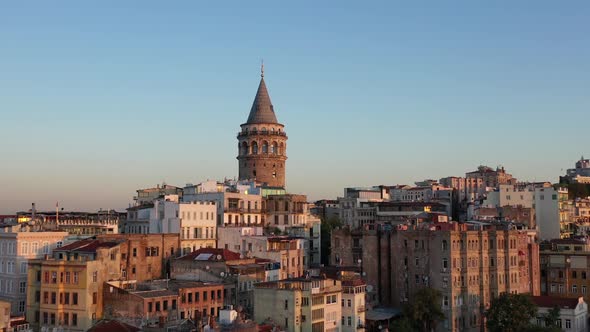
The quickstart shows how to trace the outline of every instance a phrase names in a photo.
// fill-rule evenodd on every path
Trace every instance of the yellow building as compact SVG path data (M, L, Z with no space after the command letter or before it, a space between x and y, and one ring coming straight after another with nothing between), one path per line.
M290 332L309 331L315 332L326 331L341 331L342 303L342 286L339 280L317 277L308 277L306 278L295 278L256 284L254 291L254 320L259 323L271 321L280 326L282 330Z
M27 319L35 330L45 327L50 328L61 327L69 331L87 331L102 315L102 298L103 286L106 281L120 278L120 242L111 242L95 240L82 240L54 250L53 255L44 259L29 260L27 299Z

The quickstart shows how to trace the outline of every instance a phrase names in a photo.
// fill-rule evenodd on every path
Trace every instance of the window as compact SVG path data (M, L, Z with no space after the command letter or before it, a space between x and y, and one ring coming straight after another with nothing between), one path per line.
M351 299L348 299L347 302L347 306L350 307L352 306L352 302Z
M19 293L22 294L26 293L26 282L23 281L19 283Z
M20 273L22 274L26 274L27 272L27 262L21 262L20 269Z
M72 293L72 304L74 305L78 305L78 293L76 292L74 293ZM73 325L75 325L74 323Z
M133 248L132 252L132 256L135 257L137 257L137 248Z
M302 300L302 306L309 306L309 298L307 297L303 297Z
M79 273L77 272L73 272L73 284L78 284L79 277Z
M45 291L47 292L44 292L43 301L44 304L48 304L49 302L49 292Z
M55 313L51 313L50 316L50 325L55 325L56 321L56 317Z
M51 272L51 283L56 284L57 282L57 272Z
M63 243L62 241L57 241L56 246L56 248L58 248L62 247Z
M566 319L565 322L565 328L567 329L571 329L571 321L570 319Z
M337 303L337 295L330 295L326 296L326 304L332 304Z
M43 322L44 324L48 324L48 314L47 312L43 312Z
M581 290L582 294L586 294L586 290L587 290L585 285L584 284L581 288Z
M64 303L65 305L69 305L70 303L70 293L68 292L66 292L64 296Z
M63 316L63 324L67 326L69 323L69 313L64 313Z
M65 283L70 283L71 277L71 273L69 272L65 272Z
M352 326L352 318L353 317L349 316L347 318L347 324L348 326Z
M24 312L25 310L25 301L19 301L18 310L20 312Z
M36 291L35 294L35 303L40 303L41 293L40 291Z
M572 293L577 293L577 285L572 285Z
M56 292L51 292L51 304L56 304L57 300L57 296Z
M76 313L73 313L72 316L72 326L77 326L77 318L78 318ZM76 294L77 296L77 293L73 293Z
M92 304L96 305L97 303L97 292L94 292L92 295Z
M284 303L284 309L287 310L288 310L288 300L285 300Z

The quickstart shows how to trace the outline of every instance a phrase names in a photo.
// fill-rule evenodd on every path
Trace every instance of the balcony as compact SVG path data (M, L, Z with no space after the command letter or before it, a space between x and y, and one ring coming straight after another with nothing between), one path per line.
M357 309L357 313L361 313L366 311L366 307L364 306L359 306Z
M274 131L249 131L247 132L243 131L237 133L237 138L239 138L249 136L255 136L260 135L267 136L278 136L285 137L287 136L285 132L281 131L282 132Z
M359 330L361 329L365 329L365 327L364 323L361 323L357 324L356 328Z
M260 209L253 209L234 207L227 207L223 209L225 213L249 213L258 214L262 212L262 210Z

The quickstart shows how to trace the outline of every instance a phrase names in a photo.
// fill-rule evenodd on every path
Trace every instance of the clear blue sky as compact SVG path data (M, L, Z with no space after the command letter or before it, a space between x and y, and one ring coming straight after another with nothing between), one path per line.
M590 102L590 3L586 1L446 1L415 2L311 1L201 1L35 1L1 2L0 8L0 214L26 209L35 201L40 208L52 209L56 200L67 209L125 208L136 190L164 181L176 185L237 176L237 130L247 117L258 84L260 59L264 57L267 83L279 121L284 122L289 137L286 185L291 192L308 194L312 199L337 197L345 186L406 183L451 175L461 175L481 164L503 165L521 180L555 180L583 154L590 155L588 133Z

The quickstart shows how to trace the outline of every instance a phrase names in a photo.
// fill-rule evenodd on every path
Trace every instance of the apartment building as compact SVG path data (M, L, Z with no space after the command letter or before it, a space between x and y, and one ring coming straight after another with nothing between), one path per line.
M543 295L565 298L574 298L583 297L587 302L590 298L589 294L590 286L590 241L585 238L573 239L557 239L541 243L540 258L541 280L541 291Z
M315 332L324 331L340 331L342 316L342 285L339 280L309 276L305 278L295 278L256 284L254 291L254 319L258 324L270 320L279 326L282 330L291 332L300 331L311 331Z
M109 280L118 279L120 275L120 243L116 242L92 240L83 240L62 247L54 251L51 257L29 261L27 298L27 317L35 331L44 328L63 328L73 331L86 331L102 316L103 312L102 292L104 283Z
M362 270L366 275L368 303L372 305L388 305L398 307L411 300L414 293L421 288L430 287L441 290L443 296L442 307L447 319L438 327L438 331L480 331L483 321L483 310L489 306L491 299L503 292L540 294L539 283L540 274L539 270L538 245L535 241L536 233L525 228L515 229L514 225L481 222L463 223L450 222L438 223L433 222L416 225L402 225L394 227L379 226L375 231L364 231L356 238L362 248L362 256L359 261ZM353 236L341 231L339 235L342 248L352 243ZM356 266L352 261L347 263ZM340 252L335 246L334 251Z
M171 259L180 255L180 241L179 234L168 233L164 234L123 234L103 235L97 236L97 240L104 242L115 242L120 243L120 277L124 280L134 280L141 281L164 278L170 275L170 269L169 267Z
M187 319L204 324L208 323L210 318L218 317L224 303L224 288L222 284L177 280L171 280L165 279L138 283L134 281L110 281L104 291L105 310L110 317L138 327L145 326L155 328L166 328L169 324L177 325L179 321Z
M26 311L26 300L28 260L41 258L45 255L51 254L52 250L65 244L68 232L12 232L11 227L2 227L0 230L0 299L7 301L11 303L11 313L14 315L24 315Z
M302 276L304 271L308 268L308 260L306 255L307 239L293 236L265 236L261 227L223 227L218 229L218 247L242 253L243 257L255 257L267 259L281 263L280 279L284 279Z

